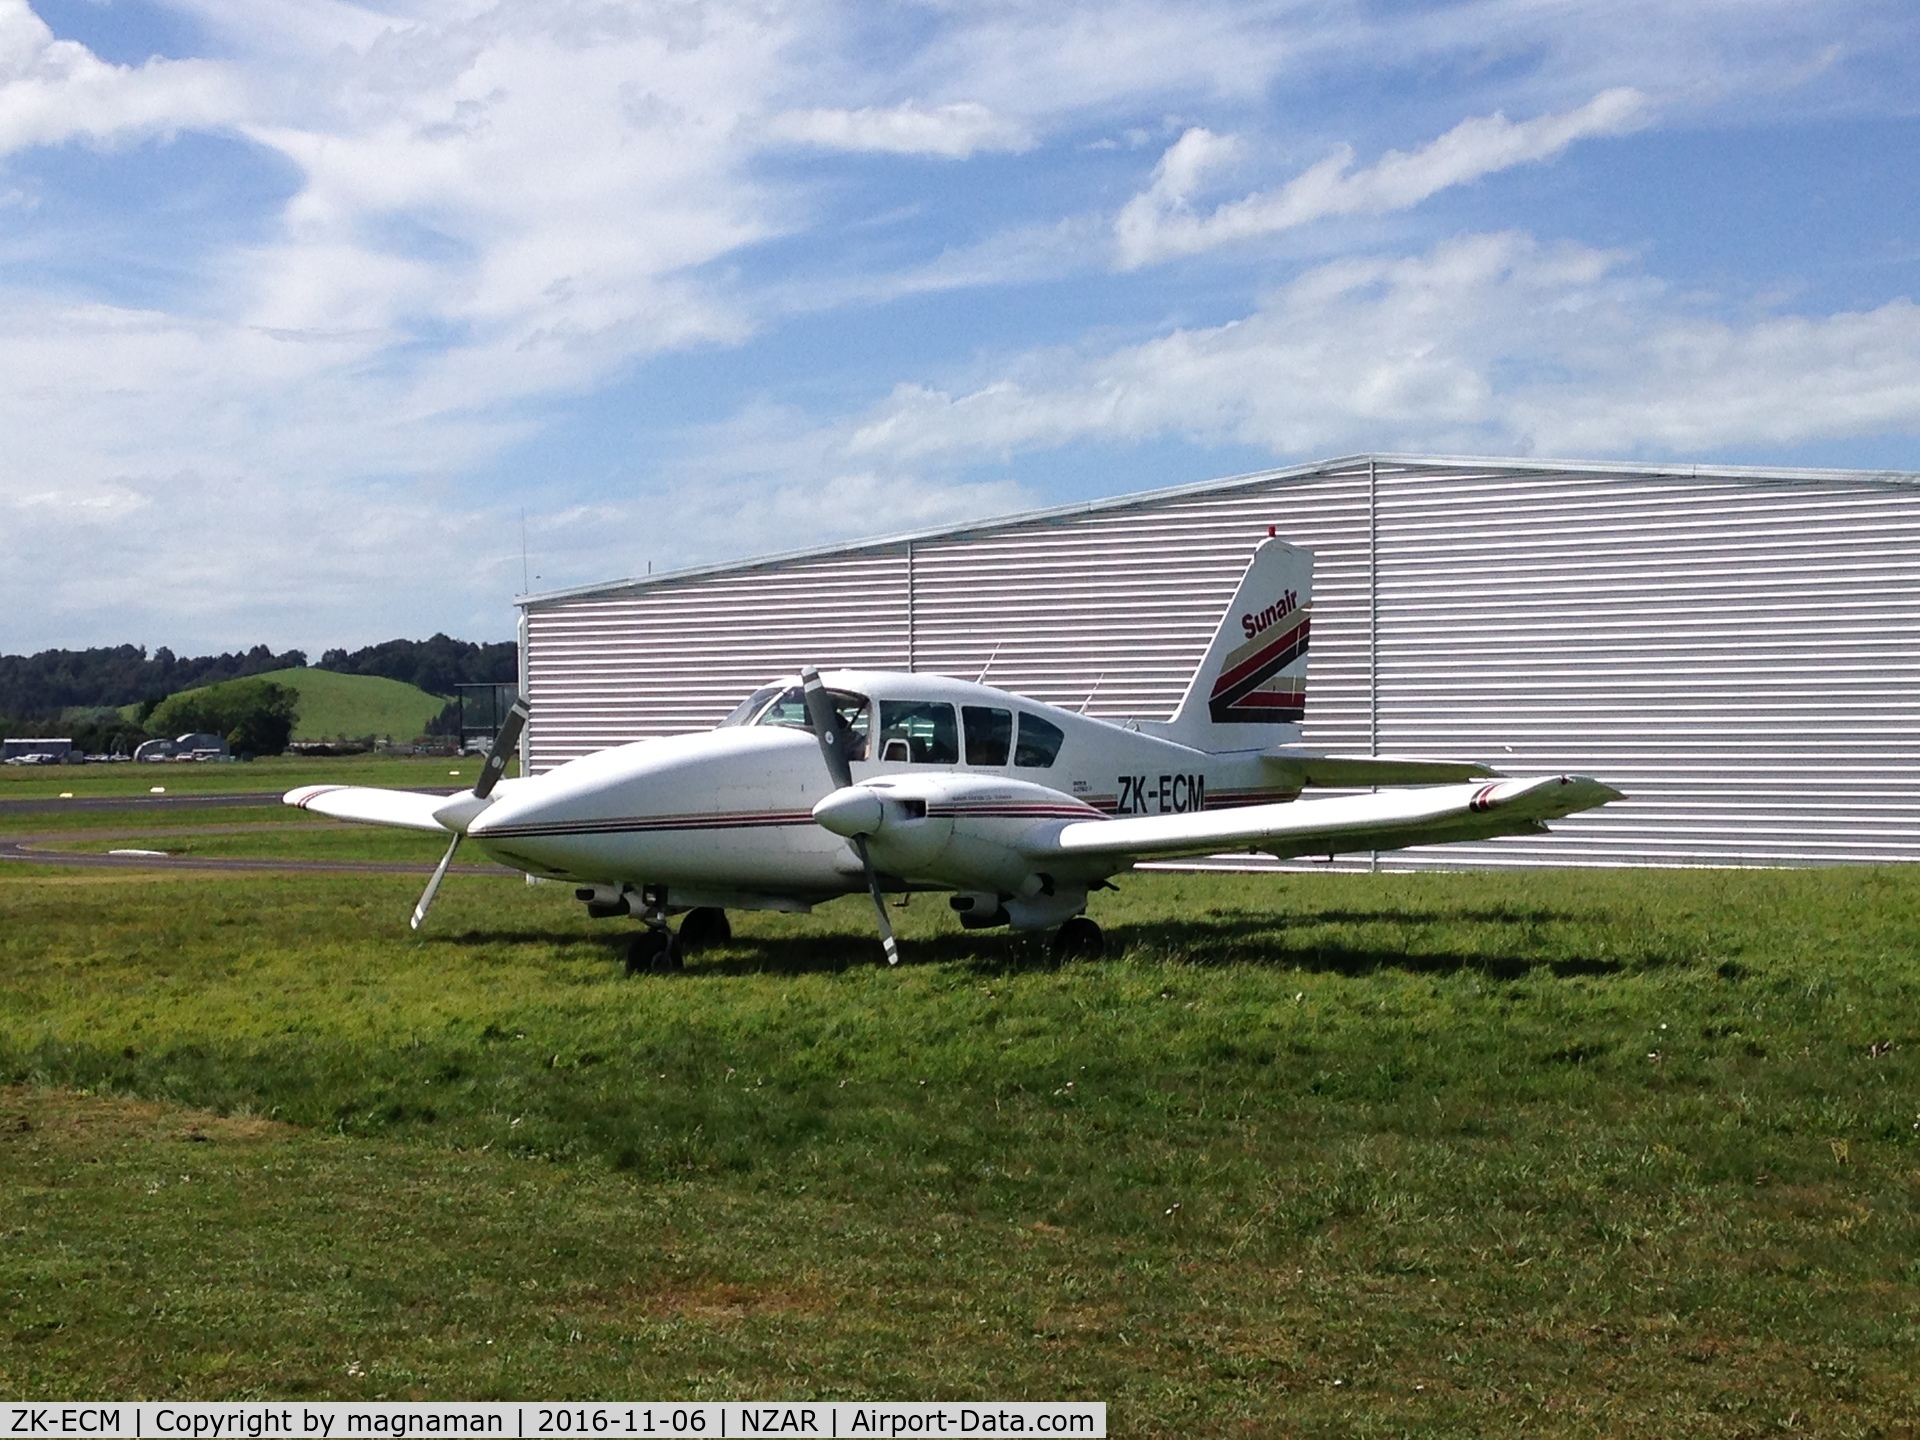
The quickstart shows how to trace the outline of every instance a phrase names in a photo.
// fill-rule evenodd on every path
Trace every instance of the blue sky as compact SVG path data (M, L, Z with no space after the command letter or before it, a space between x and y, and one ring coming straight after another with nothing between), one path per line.
M1557 0L849 4L820 0L269 5L255 0L0 0L0 590L7 651L90 644L351 646L400 634L505 638L525 565L536 590L916 527L1365 450L1920 468L1920 15L1896 2Z

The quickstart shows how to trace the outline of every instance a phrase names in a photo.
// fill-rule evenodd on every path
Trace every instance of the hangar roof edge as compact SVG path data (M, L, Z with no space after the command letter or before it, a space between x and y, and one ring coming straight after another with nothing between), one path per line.
M925 540L948 539L1021 525L1137 507L1376 464L1528 474L1568 473L1621 474L1680 480L1702 478L1784 482L1846 481L1920 487L1920 472L1691 464L1656 464L1540 458L1451 456L1386 453L1359 453L1288 466L944 525L843 541L646 575L518 595L513 604L524 610L569 600L641 591L726 573L744 572L830 556L882 551Z

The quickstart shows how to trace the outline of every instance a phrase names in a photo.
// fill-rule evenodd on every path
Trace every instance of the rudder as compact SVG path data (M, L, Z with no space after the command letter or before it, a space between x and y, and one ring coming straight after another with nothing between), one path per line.
M1314 554L1309 550L1270 537L1258 546L1206 653L1170 722L1152 728L1167 738L1207 751L1248 750L1298 742L1304 716Z

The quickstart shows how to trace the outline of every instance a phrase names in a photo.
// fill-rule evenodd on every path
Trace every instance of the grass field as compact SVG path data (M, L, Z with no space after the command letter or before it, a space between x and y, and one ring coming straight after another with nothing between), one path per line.
M422 938L404 928L416 877L176 877L0 868L0 1296L0 1391L12 1395L1104 1397L1116 1435L1915 1434L1920 1324L1920 876L1908 870L1134 878L1095 906L1119 954L1055 968L1035 944L960 933L936 899L896 912L910 964L884 972L859 902L800 917L738 917L739 941L673 977L623 977L618 925L587 922L562 888L455 875ZM291 812L268 843L297 847L306 816Z
M298 718L293 737L301 741L373 736L406 741L423 733L428 723L440 714L447 701L406 683L378 676L347 675L308 666L267 673L260 677L299 692Z
M246 762L195 764L137 764L127 763L37 767L0 767L0 804L12 800L49 800L67 792L80 799L144 796L156 785L176 795L246 792L280 792L307 783L358 784L453 790L474 783L480 761L473 757L441 758L370 756L303 757L288 755ZM0 824L9 818L0 809Z
M343 674L311 667L294 667L250 677L273 682L299 692L298 717L292 738L300 742L371 736L407 741L425 732L426 725L440 714L447 701L411 685L384 677ZM125 706L122 710L130 719L137 706Z

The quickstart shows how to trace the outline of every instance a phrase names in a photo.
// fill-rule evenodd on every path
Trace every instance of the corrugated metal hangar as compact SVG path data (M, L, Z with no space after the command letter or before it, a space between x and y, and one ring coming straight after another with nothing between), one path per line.
M1593 864L1792 864L1920 859L1920 475L1358 456L927 532L523 598L521 656L533 716L525 754L533 771L627 740L712 726L757 685L805 665L914 669L973 678L1102 717L1165 718L1175 707L1253 550L1270 528L1317 554L1305 743L1328 751L1483 759L1512 774L1590 773L1627 792L1628 800L1556 825L1556 834L1362 858L1333 868Z

